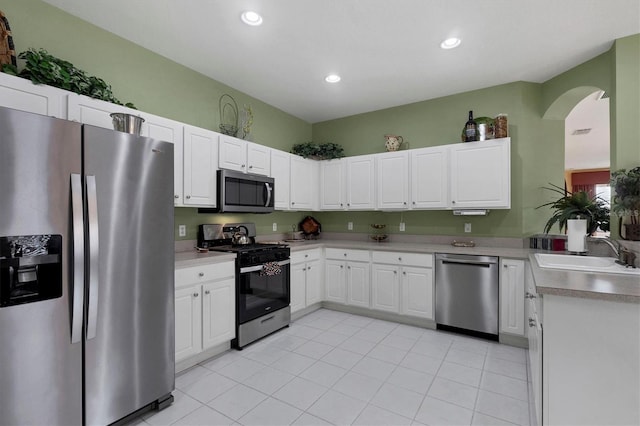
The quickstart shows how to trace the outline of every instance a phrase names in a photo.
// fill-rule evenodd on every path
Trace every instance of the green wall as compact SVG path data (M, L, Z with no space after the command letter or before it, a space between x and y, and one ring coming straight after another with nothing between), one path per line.
M271 106L37 0L0 0L0 8L10 20L17 52L32 48L42 48L109 82L119 100L133 102L141 110L217 131L219 123L218 100L223 93L231 94L240 105L250 104L254 110L253 140L267 146L288 151L294 143L309 141L342 143L347 155L384 152L384 133L402 134L410 149L459 142L461 130L470 109L478 116L509 115L509 132L512 139L512 210L495 210L485 217L455 217L448 211L427 211L398 213L376 212L314 212L324 230L346 232L347 221L354 221L354 232L369 233L369 223L387 223L389 232L399 232L397 225L402 219L406 224L406 233L475 236L522 236L541 231L550 212L534 209L549 198L540 188L550 182L561 185L564 165L564 117L545 115L562 95L576 88L593 87L606 90L611 95L612 151L612 167L631 167L640 163L640 146L637 135L637 122L640 115L639 96L640 34L617 40L611 50L542 84L516 82L311 125ZM176 237L178 224L187 224L187 239L195 238L197 223L253 220L260 234L270 234L274 222L278 224L278 233L288 230L305 216L304 212L278 212L268 215L200 215L192 208L176 208ZM463 234L464 222L472 222L472 234ZM572 108L571 100L564 108Z

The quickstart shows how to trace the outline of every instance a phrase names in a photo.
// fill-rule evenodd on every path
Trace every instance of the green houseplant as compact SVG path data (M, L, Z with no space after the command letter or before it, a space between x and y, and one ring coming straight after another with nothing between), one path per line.
M311 142L307 142L305 143L295 144L292 148L291 153L307 158L317 159L321 160L345 157L343 148L341 145L333 143L322 143L322 144Z
M611 177L610 184L613 191L612 209L621 219L619 222L621 227L625 217L629 216L629 223L625 224L626 238L633 240L640 240L640 222L639 218L640 212L640 166L628 170L622 169L612 172Z
M544 187L543 189L549 190L561 195L558 199L542 205L536 208L549 207L554 210L553 214L546 224L544 230L547 234L557 222L561 230L566 228L567 224L567 220L579 218L587 219L587 232L590 236L599 228L603 231L609 231L610 211L606 204L605 200L596 195L592 197L585 191L579 191L572 193L556 185L550 184L550 187Z
M44 84L109 102L120 105L124 105L130 108L136 108L132 103L124 104L114 96L110 85L100 78L88 75L85 71L79 69L69 62L53 56L43 49L28 49L17 56L25 61L24 68L20 71L13 64L6 64L2 66L2 72L31 80L35 84Z

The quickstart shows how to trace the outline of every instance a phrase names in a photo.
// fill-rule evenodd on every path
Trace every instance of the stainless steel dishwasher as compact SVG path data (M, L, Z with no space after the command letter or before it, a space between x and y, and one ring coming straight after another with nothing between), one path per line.
M486 338L497 340L498 336L499 286L498 257L436 253L435 281L436 301L436 322L439 329L464 332Z

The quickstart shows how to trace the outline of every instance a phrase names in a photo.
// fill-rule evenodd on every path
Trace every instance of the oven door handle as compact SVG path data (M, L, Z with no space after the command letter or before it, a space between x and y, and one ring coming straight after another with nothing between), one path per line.
M260 271L264 268L264 264L253 266L241 268L240 271L241 274L246 273ZM290 264L290 259L288 259L281 261L277 262L278 265L283 266L289 264Z

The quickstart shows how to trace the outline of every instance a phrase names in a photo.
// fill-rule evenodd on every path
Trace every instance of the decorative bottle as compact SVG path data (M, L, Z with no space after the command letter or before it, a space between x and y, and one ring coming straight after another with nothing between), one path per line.
M479 140L478 127L477 123L473 118L473 111L469 111L469 115L468 120L465 125L465 142L470 142Z

